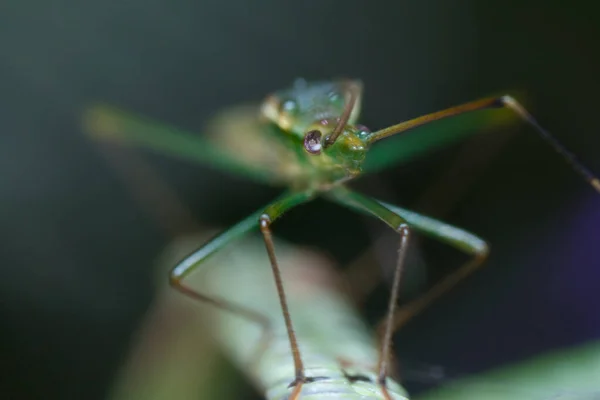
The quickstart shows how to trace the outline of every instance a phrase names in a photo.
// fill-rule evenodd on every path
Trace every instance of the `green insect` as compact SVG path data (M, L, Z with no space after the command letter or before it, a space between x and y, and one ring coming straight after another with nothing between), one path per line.
M94 135L138 144L175 155L203 162L264 182L289 188L283 195L211 240L174 267L170 275L170 283L176 289L193 298L254 321L263 327L264 340L272 336L270 325L263 315L252 309L224 298L217 299L195 290L184 281L189 274L203 266L206 259L229 243L258 227L262 234L275 281L281 310L283 315L294 367L288 384L292 389L289 399L296 400L305 387L320 379L307 373L289 311L272 236L271 225L286 211L321 196L343 206L380 219L399 234L398 255L387 312L383 324L376 380L385 399L392 400L387 385L392 334L414 315L483 264L488 254L488 246L484 240L468 232L423 215L354 192L344 184L366 172L371 172L408 159L471 133L479 132L472 126L466 130L457 125L448 130L420 128L424 132L408 135L394 143L395 157L385 145L372 146L381 140L436 121L486 109L503 108L511 110L532 126L596 191L600 192L600 181L580 163L514 99L508 96L478 100L430 114L373 132L357 123L362 97L362 83L351 80L312 82L297 80L291 88L271 94L258 106L238 107L216 117L207 129L210 140L130 115L109 107L99 106L91 109L86 118L87 129ZM470 255L471 259L419 298L400 309L396 307L407 245L414 230L448 244Z

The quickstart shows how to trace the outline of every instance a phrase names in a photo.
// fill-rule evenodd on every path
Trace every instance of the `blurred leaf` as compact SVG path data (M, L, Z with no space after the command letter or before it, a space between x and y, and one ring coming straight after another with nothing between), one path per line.
M550 399L595 400L600 399L600 340L549 353L518 363L472 377L460 380L417 397L417 400L431 400L476 399L480 400L513 399L541 400Z
M232 365L223 357L208 328L205 310L173 290L167 285L166 270L197 246L198 242L206 239L206 233L199 238L195 236L175 240L162 254L157 263L156 280L158 296L132 340L132 344L127 358L117 375L109 396L109 400L184 400L233 399L238 398L246 386L240 383L241 378Z

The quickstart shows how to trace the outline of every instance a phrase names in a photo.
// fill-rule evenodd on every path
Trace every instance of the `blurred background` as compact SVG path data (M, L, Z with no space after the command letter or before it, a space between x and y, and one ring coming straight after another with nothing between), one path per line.
M97 146L81 132L81 115L87 105L100 100L198 132L212 114L228 105L255 100L290 84L294 78L321 79L342 76L361 78L365 84L364 115L365 125L377 128L503 90L519 90L538 119L596 173L600 173L597 109L600 90L597 8L588 1L453 2L441 1L331 1L327 2L134 0L58 1L4 0L0 6L0 199L0 266L0 351L2 398L104 399L134 341L134 335L154 297L155 262L171 238L136 202ZM597 245L600 234L600 199L524 124L465 146L456 146L400 168L393 168L352 185L358 189L436 215L481 235L493 244L488 265L396 335L396 350L400 358L441 366L452 372L468 373L600 336L600 258ZM208 168L147 153L147 157L203 224L224 228L271 200L278 192ZM327 202L318 201L290 214L276 228L276 233L292 242L318 246L344 265L361 253L384 229ZM444 249L424 242L418 253L433 266L455 258ZM457 196L443 195L450 186L431 186L448 172L458 182L477 179ZM367 306L368 318L375 321L382 311L377 295ZM394 249L378 252L384 271ZM318 221L319 242L306 219ZM456 159L467 163L456 171Z

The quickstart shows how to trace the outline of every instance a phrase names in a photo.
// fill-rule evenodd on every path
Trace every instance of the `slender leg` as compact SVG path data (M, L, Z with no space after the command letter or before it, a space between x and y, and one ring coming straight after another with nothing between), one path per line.
M259 218L260 229L262 233L272 269L283 315L285 322L294 362L295 378L289 387L294 387L290 399L294 400L299 396L302 387L304 383L308 382L304 372L304 368L297 341L290 315L279 266L276 258L271 228L271 224L287 210L297 205L306 201L312 197L312 193L301 193L281 200L268 206Z
M286 211L310 198L310 194L304 193L293 193L284 195L263 209L259 210L221 234L217 236L176 265L170 272L170 284L180 292L194 299L232 313L257 323L263 327L263 334L258 346L258 350L264 350L265 344L270 335L270 321L257 311L249 309L242 305L233 303L221 298L217 298L199 292L183 283L184 278L200 268L207 258L260 224L263 231L265 214L274 220ZM293 332L278 268L274 259L272 240L265 236L265 242L268 242L267 247L275 276L278 292L290 335L290 339L297 376L303 376L303 368L296 341Z
M388 225L398 233L400 237L397 260L389 302L384 324L385 327L381 339L381 346L379 355L378 370L378 383L381 387L383 395L387 400L391 399L386 387L389 365L389 356L391 352L391 342L393 331L393 319L396 313L396 309L402 272L408 243L411 232L408 221L397 213L389 209L388 207L377 201L353 192L343 187L338 187L326 195L334 201L378 218Z
M257 323L263 327L263 333L257 349L263 350L270 335L270 321L257 311L249 309L245 306L233 303L221 298L217 298L199 292L183 283L185 277L197 270L207 258L238 238L258 226L264 214L265 210L261 209L214 238L210 241L180 262L170 271L169 281L172 286L182 293L194 299L232 313ZM285 194L268 206L266 210L278 210L280 215L287 210L309 198L307 194L301 193L299 194ZM280 281L281 277L277 275L275 279Z
M448 214L466 193L471 185L481 177L483 173L506 145L515 132L508 132L494 137L476 137L465 143L453 162L447 166L442 174L426 191L416 202L419 208L427 214L434 214L439 217ZM350 296L359 306L364 300L378 285L381 280L381 272L371 266L375 260L373 253L377 245L372 245L355 259L351 263L346 271ZM384 235L375 240L385 239Z
M237 175L241 175L253 180L268 183L272 180L272 174L258 166L242 162L234 154L206 139L206 137L129 113L114 107L103 105L95 105L86 110L82 122L84 130L90 137L96 140L103 140L143 147L184 159L209 165Z
M464 264L430 289L425 294L398 310L393 319L393 331L397 330L413 316L420 312L440 296L482 265L489 253L489 245L482 239L466 231L437 220L397 206L369 198L342 187L331 193L331 198L338 203L356 210L371 215L375 214L370 210L366 210L361 204L374 202L403 218L411 228L418 232L449 245L472 256L471 260ZM382 329L386 329L383 324Z
M482 239L466 231L443 222L394 205L378 201L381 204L405 218L415 230L425 235L449 245L471 256L471 259L437 283L424 294L398 309L393 320L393 331L400 329L405 323L466 277L482 266L489 253L489 245Z
M463 230L408 210L366 197L343 187L339 187L329 193L328 197L339 204L378 218L395 228L398 221L403 221L402 225L405 233L401 233L401 243L387 315L381 324L379 332L382 342L379 369L379 377L383 386L387 375L389 352L392 334L413 316L420 312L441 295L450 289L472 272L482 265L489 252L487 243L478 237ZM402 247L406 247L406 240L410 231L407 227L450 245L473 256L473 258L437 284L421 297L397 310L395 305L398 295L398 290L404 254Z
M183 283L184 278L199 267L209 264L202 264L209 256L257 226L259 216L262 210L251 215L229 229L215 237L198 250L193 253L180 262L170 272L169 279L170 285L180 292L196 300L234 314L258 324L262 330L261 338L257 348L264 348L264 341L270 336L271 328L269 319L258 311L247 308L242 305L231 302L225 299L198 292L192 288Z
M600 180L589 170L549 132L541 126L527 110L511 96L506 96L486 98L467 103L429 114L373 132L367 139L368 144L372 144L382 139L414 129L432 122L476 111L497 108L505 108L511 110L535 129L541 138L553 147L555 151L563 157L579 175L589 183L596 191L600 193ZM448 132L440 131L435 131L423 145L417 146L423 150L435 146L436 142L448 139ZM400 155L391 158L391 160L400 161L411 153L404 156ZM460 130L455 130L454 135L459 134ZM398 146L403 145L400 140ZM376 153L370 156L375 157Z

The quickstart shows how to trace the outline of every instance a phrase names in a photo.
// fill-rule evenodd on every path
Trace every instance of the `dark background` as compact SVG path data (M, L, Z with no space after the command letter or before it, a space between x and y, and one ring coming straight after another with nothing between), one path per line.
M600 172L597 108L600 31L592 1L529 1L510 2L384 1L294 2L111 0L90 2L8 0L0 4L0 172L1 207L0 352L3 398L102 399L127 351L129 338L153 297L152 264L169 238L130 196L126 188L79 126L84 106L99 99L197 131L211 114L229 104L260 99L268 92L288 85L296 76L318 79L340 76L360 77L366 85L364 116L368 124L377 128L504 89L525 90L529 106L540 121L596 172ZM525 126L445 218L490 240L493 252L487 267L406 327L395 339L400 356L462 372L471 372L554 348L600 336L598 309L600 198ZM224 226L234 222L276 196L277 190L257 186L204 167L150 155L152 161L205 224ZM289 240L320 245L346 263L373 239L361 218L321 201L289 215L276 231ZM459 153L456 147L409 166L392 169L356 186L383 192L388 200L411 206ZM311 229L298 227L308 216L328 239L317 242ZM428 261L443 260L446 253L426 252Z

